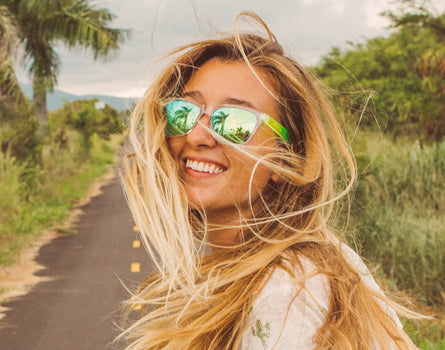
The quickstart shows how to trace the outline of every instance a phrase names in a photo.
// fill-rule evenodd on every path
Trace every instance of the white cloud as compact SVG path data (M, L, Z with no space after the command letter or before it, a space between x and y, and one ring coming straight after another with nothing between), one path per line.
M366 21L369 27L378 29L387 27L390 25L390 21L386 18L380 15L384 10L388 10L391 6L387 0L371 0L367 2L365 7L366 17Z
M235 14L247 9L257 12L266 22L282 44L304 64L314 64L334 46L344 47L347 41L354 42L382 34L385 23L377 14L386 8L389 0L229 0L222 1L194 0L183 1L171 0L103 0L95 3L97 7L107 7L118 16L112 26L133 29L133 35L121 48L117 57L106 62L93 60L90 54L69 52L65 49L58 47L62 63L59 78L59 87L73 93L107 93L121 96L141 91L157 69L152 67L147 72L147 66L153 58L176 46L206 37L219 31L232 31Z

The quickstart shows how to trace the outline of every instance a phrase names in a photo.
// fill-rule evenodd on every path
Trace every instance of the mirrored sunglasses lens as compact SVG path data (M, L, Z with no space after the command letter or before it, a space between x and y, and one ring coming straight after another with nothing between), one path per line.
M174 136L179 135L183 135L191 129L199 115L200 111L199 107L191 103L184 101L179 100L175 100L167 104L164 110L164 112L167 118L167 125L165 129L166 134Z
M233 107L223 107L215 110L212 116L213 129L220 135L231 142L238 144L243 144L250 138L254 131L257 123L257 116L253 113L249 111Z

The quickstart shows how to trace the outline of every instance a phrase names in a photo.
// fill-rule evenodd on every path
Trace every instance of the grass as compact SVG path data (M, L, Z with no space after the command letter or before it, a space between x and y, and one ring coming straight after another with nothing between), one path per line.
M349 230L353 232L353 239L368 260L378 264L385 277L393 282L400 290L407 290L419 300L428 305L445 305L445 218L443 214L445 210L445 142L420 149L416 144L395 144L385 139L368 139L357 153L361 175L356 190L351 214Z
M445 350L445 338L441 340L440 341L439 339L437 343L431 343L430 341L426 340L422 341L420 346L422 350Z
M347 228L351 245L355 245L372 267L376 268L386 286L395 291L405 291L424 305L428 305L437 310L444 310L445 304L445 142L425 146L421 148L414 142L401 142L395 143L383 136L375 137L361 135L355 145L355 151L360 175L358 184L353 193L353 200ZM404 328L419 347L426 350L445 350L445 326L442 315L442 321L407 321Z
M93 145L88 158L81 157L75 141L77 135L73 133L72 137L74 141L66 148L59 148L52 144L44 146L41 164L32 166L26 163L20 164L10 157L0 154L0 265L9 265L18 258L20 250L25 246L35 237L40 235L44 230L60 226L68 217L78 201L82 198L93 181L108 170L113 161L115 151L119 146L123 136L114 136L107 142L93 137Z
M404 323L404 329L411 338L420 349L425 350L445 350L445 333L443 327L439 321L418 321L410 320L405 322Z

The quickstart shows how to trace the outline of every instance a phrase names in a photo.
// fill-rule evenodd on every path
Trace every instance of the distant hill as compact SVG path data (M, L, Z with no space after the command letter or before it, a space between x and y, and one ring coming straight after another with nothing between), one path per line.
M60 90L54 89L55 92L47 94L47 106L48 110L55 110L60 108L67 102L83 99L88 99L97 98L102 101L116 109L122 111L130 107L133 103L139 99L133 97L125 98L103 95L74 95ZM32 99L32 86L29 84L20 83L23 92L28 98Z

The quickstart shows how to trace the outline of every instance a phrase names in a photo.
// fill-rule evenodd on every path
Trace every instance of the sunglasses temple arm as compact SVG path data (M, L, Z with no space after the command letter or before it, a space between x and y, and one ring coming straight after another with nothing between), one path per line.
M289 136L288 132L284 126L283 126L274 119L268 115L267 114L263 114L263 122L269 127L277 134L281 137L287 142L289 142Z

